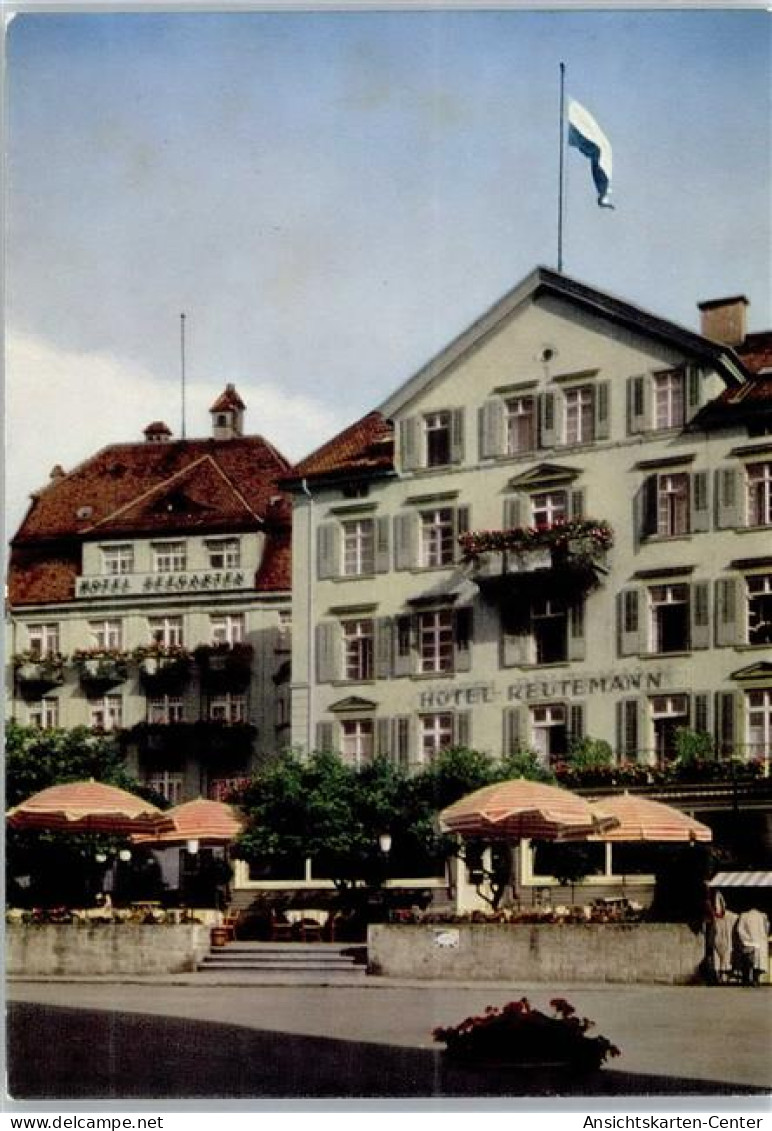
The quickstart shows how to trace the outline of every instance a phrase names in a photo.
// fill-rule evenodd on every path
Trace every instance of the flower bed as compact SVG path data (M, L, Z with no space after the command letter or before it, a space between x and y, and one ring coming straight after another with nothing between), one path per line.
M602 1035L588 1036L588 1032L595 1024L588 1019L578 1017L573 1006L564 999L556 998L549 1003L554 1013L550 1016L531 1006L526 997L497 1008L488 1005L483 1015L469 1017L455 1026L434 1029L434 1040L445 1044L447 1057L472 1065L509 1064L513 1065L552 1064L563 1066L577 1072L590 1072L602 1067L607 1058L620 1056L619 1049Z
M613 546L613 532L606 520L586 519L566 519L547 526L521 527L499 530L478 530L462 533L458 539L465 558L472 560L484 553L509 550L519 552L539 549L562 550L570 549L570 543L576 543L578 551L582 556L598 556Z

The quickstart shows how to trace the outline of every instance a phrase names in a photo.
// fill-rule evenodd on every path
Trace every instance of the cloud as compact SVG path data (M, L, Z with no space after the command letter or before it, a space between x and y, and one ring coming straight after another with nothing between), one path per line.
M67 471L106 445L143 440L142 429L152 420L165 420L177 437L180 433L181 399L179 386L161 381L146 369L106 353L84 353L57 348L40 338L9 331L6 341L5 390L6 523L9 536L18 528L29 503L30 493L46 485L51 469L58 463ZM276 385L263 382L236 381L237 386L247 406L245 430L260 433L290 459L296 460L319 445L349 422L348 417L306 395L286 394ZM190 437L210 435L209 407L222 389L223 381L219 379L186 383L186 434Z

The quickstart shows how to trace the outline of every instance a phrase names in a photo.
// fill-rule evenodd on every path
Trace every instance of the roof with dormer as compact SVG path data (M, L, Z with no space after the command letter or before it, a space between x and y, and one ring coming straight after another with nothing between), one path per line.
M290 503L279 482L291 471L289 461L261 436L244 436L224 440L202 439L110 445L37 492L17 533L12 540L9 575L9 599L12 605L68 600L73 596L83 541L174 534L199 534L264 530L267 535L264 564L255 581L256 589L287 590L290 586L289 557L286 547L290 525Z
M228 383L224 390L214 402L209 411L212 412L218 412L230 410L236 410L243 411L245 406L233 383Z

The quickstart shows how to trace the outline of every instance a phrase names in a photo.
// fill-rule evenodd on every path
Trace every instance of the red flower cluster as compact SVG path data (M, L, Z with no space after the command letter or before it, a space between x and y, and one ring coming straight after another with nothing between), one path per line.
M452 1058L471 1063L493 1063L532 1064L536 1062L558 1063L579 1072L593 1071L603 1066L606 1058L620 1056L619 1049L603 1036L588 1037L587 1032L595 1024L586 1018L579 1018L573 1006L566 999L557 998L550 1001L553 1017L531 1007L526 997L497 1008L489 1005L483 1014L466 1018L456 1026L435 1028L433 1038L446 1045L446 1053Z
M532 527L520 527L503 530L479 530L462 533L458 539L466 557L473 558L484 552L510 550L520 552L536 549L565 549L570 541L580 541L586 544L581 551L586 554L598 554L613 547L613 530L605 520L589 519L562 519L550 525L542 524Z

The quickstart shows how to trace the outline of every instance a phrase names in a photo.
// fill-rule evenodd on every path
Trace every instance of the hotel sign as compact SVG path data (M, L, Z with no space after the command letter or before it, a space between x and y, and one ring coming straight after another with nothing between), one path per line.
M85 576L76 580L76 598L92 598L96 596L125 597L192 594L247 589L251 587L249 575L245 570L235 569L231 570L210 570L189 572Z
M641 692L656 692L666 684L666 673L662 671L640 671L592 674L575 677L555 677L520 680L502 688L497 688L491 682L426 690L419 694L419 709L425 710L454 707L458 708L498 702L507 702L512 704L549 699L568 699L607 694Z

